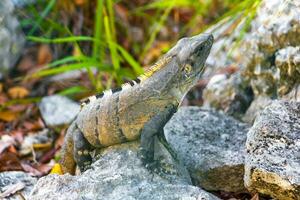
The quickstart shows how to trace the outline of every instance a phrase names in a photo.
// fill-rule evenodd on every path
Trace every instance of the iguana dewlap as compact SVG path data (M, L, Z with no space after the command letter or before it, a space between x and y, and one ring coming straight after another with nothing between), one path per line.
M195 85L200 78L203 71L205 62L209 54L213 41L213 36L209 34L201 34L196 36L182 39L154 65L146 72L135 80L123 84L121 88L113 90L108 90L101 94L90 97L83 104L83 108L76 118L70 126L67 132L62 150L61 166L64 173L69 173L74 174L77 163L81 171L85 170L91 163L91 152L96 148L102 148L113 145L136 140L141 137L141 158L143 163L148 166L155 166L154 153L154 136L158 134L162 134L163 127L177 110L180 103L192 86Z

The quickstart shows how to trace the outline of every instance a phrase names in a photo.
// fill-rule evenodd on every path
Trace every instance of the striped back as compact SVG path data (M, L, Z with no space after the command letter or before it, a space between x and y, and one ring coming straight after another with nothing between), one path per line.
M81 103L81 107L83 107L91 102L95 101L96 100L105 96L109 96L115 93L126 90L131 88L135 85L139 84L144 81L148 79L150 77L156 72L158 71L169 63L172 57L173 56L167 57L162 58L148 69L141 75L136 78L137 79L131 80L121 85L122 86L114 89L110 89L106 90L101 93L91 96L82 100Z

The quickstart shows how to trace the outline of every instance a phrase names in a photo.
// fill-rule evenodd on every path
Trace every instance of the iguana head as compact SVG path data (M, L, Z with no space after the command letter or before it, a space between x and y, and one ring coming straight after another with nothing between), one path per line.
M149 79L150 82L154 82L159 81L160 83L154 86L162 95L165 94L169 95L171 92L173 97L174 96L180 101L184 96L197 82L200 78L203 71L205 62L209 54L214 40L212 34L202 34L187 38L183 38L177 42L177 43L159 62L163 63L159 70L152 75Z
M209 34L201 34L196 36L179 40L175 46L143 74L136 79L123 84L121 88L116 88L112 90L107 90L102 93L92 96L82 102L82 107L88 103L104 96L108 96L116 92L127 90L135 86L140 90L145 91L146 96L158 96L163 99L175 97L178 102L180 102L191 87L197 83L203 71L205 62L209 54L213 41L213 36Z

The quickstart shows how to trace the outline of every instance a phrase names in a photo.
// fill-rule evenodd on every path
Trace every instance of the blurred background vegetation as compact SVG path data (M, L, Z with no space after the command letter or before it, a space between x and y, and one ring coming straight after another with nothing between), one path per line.
M234 20L238 23L242 20L248 21L242 30L246 30L255 13L259 0L158 0L154 1L138 0L66 0L62 1L54 0L37 0L35 4L30 4L19 10L21 25L26 35L28 45L41 45L39 54L41 60L38 68L27 73L24 80L39 79L76 70L82 70L85 77L83 81L56 89L52 92L67 95L79 95L80 98L121 84L125 81L135 77L143 72L143 66L149 66L171 47L181 37L198 34L220 21ZM243 31L241 31L241 40L243 35Z

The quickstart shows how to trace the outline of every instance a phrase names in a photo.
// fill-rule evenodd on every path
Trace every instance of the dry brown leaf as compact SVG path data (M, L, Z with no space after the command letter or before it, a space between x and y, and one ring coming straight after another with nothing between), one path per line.
M3 85L4 84L0 83L0 94L3 90Z
M41 119L37 119L39 120L33 122L25 121L23 124L23 125L26 129L28 131L36 131L41 129L44 128L44 125Z
M24 72L25 72L31 69L35 66L36 66L36 64L30 56L23 56L17 67L19 71Z
M8 100L8 98L6 94L2 93L0 95L0 105L1 105L5 104Z
M48 174L51 170L55 163L53 160L52 162L45 164L40 164L37 166L37 170L43 174Z
M16 86L11 88L8 90L8 95L13 99L18 99L27 97L29 95L29 91L25 88L20 86Z
M13 112L21 112L25 111L28 107L28 105L22 104L13 104L15 105L8 106L7 109Z
M52 53L50 48L49 45L45 44L44 44L40 46L38 51L37 60L38 65L44 65L50 63L52 60Z
M56 152L60 151L59 150L58 148L56 149L57 148L53 148L51 149L40 157L38 161L40 163L47 163L52 160L55 156Z
M0 120L7 121L5 122L10 122L18 118L19 114L19 113L14 112L10 111L0 111Z
M156 42L152 48L150 48L143 61L143 64L149 65L151 63L161 55L163 50L169 48L170 44L170 42L160 41L161 42Z
M25 131L20 129L21 130L13 130L8 133L14 138L14 140L20 144L22 143L24 139Z
M42 176L43 174L38 170L30 165L25 163L21 163L22 166L25 172L27 172L32 175L35 176Z
M120 16L121 17L119 18L127 23L129 23L128 16L128 12L129 12L127 8L124 6L120 4L115 4L115 6L114 6L116 14Z
M85 4L86 2L86 0L74 0L75 4L79 6L81 6Z
M7 171L18 171L23 170L23 169L17 156L16 155L16 154L9 152L5 152L1 154L0 155L0 172Z
M15 144L15 142L14 138L8 135L3 135L0 140L0 154L10 146L14 144Z

